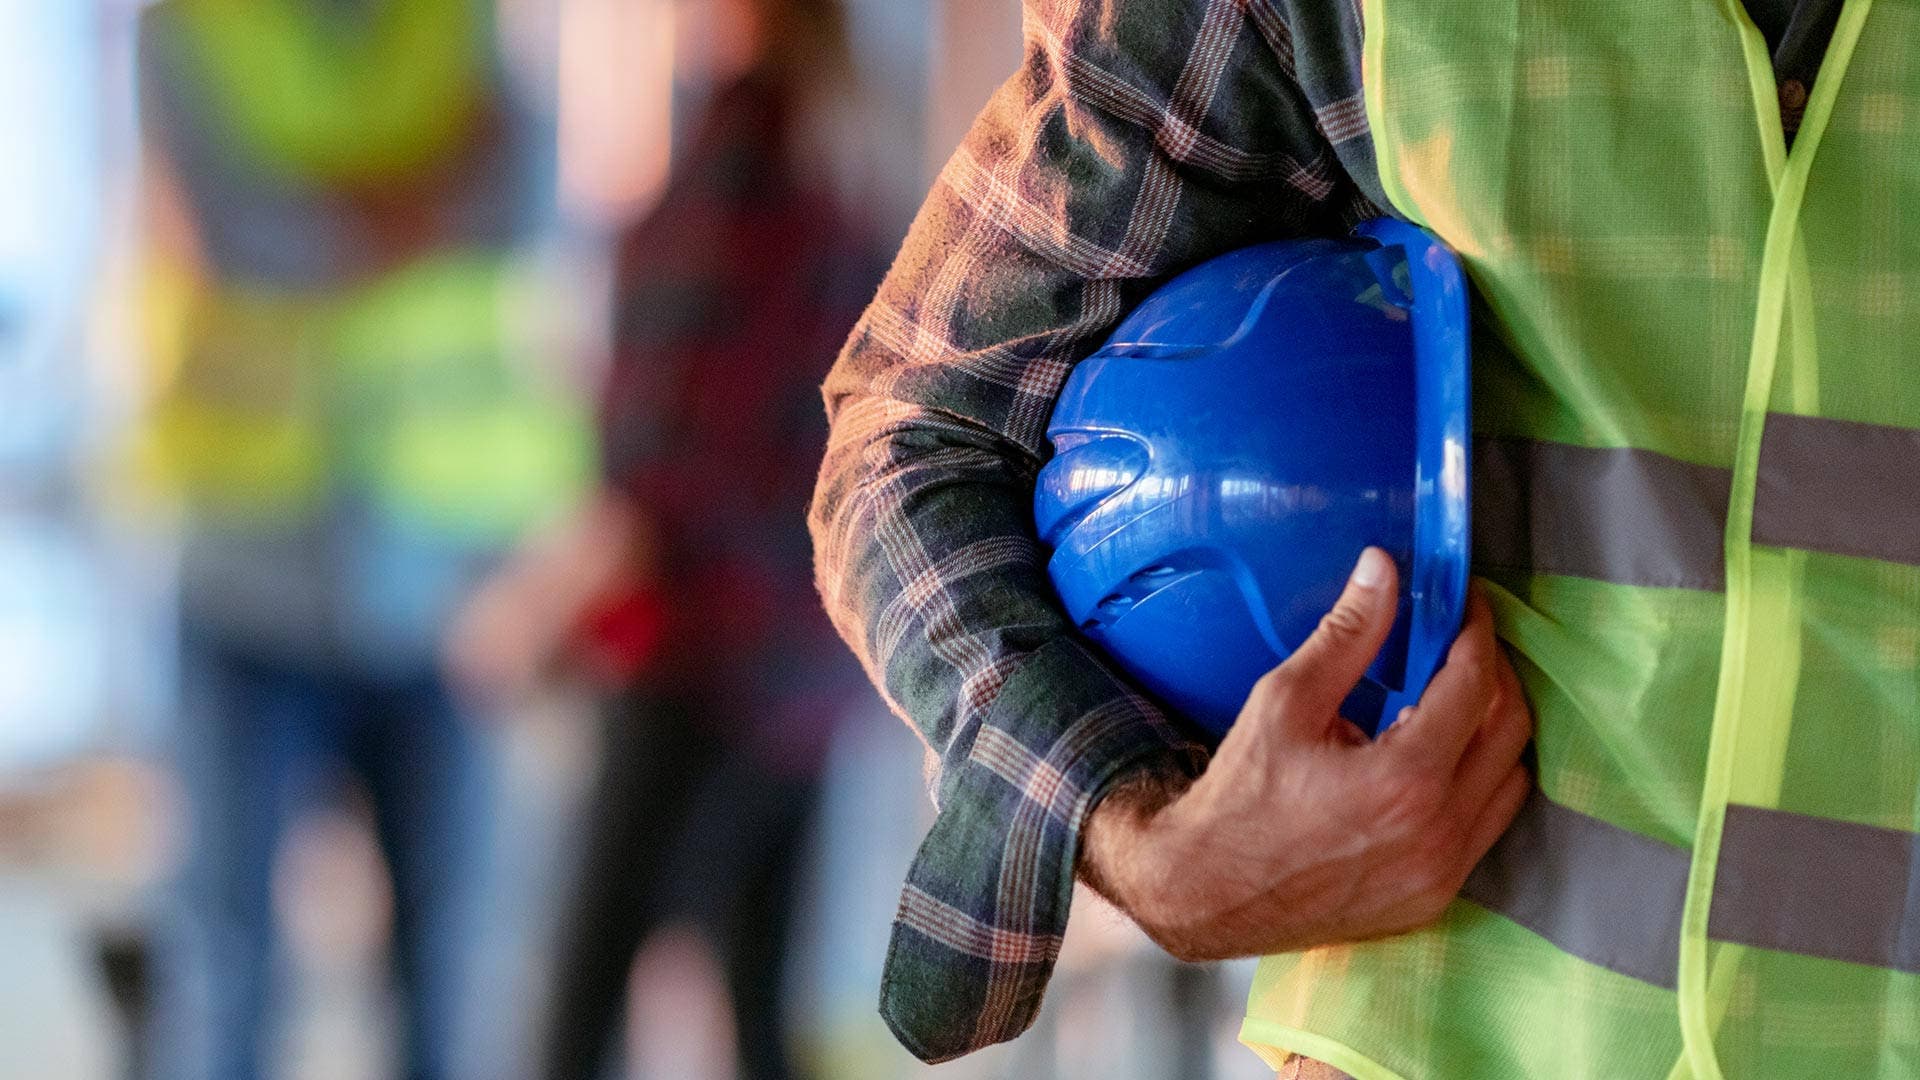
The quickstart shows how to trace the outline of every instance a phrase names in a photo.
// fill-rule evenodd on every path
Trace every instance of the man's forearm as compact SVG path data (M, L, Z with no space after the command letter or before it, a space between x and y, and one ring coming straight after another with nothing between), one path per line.
M825 385L834 430L811 515L821 592L838 626L887 696L936 754L942 812L909 875L883 990L883 1012L910 1050L934 1060L1013 1036L1031 1022L1064 927L1083 817L1131 773L1192 774L1199 752L1080 639L1051 593L1030 507L1053 400L1073 363L1097 346L1130 307L1170 274L1230 248L1279 236L1338 231L1354 197L1292 76L1291 46L1270 3L1254 18L1242 0L1068 0L1029 7L1027 62L991 103L934 188L888 278Z
M1078 879L1121 910L1132 916L1139 900L1122 892L1121 883L1140 878L1145 854L1139 842L1154 818L1189 788L1194 780L1187 774L1143 767L1115 783L1093 808L1083 826L1076 866Z

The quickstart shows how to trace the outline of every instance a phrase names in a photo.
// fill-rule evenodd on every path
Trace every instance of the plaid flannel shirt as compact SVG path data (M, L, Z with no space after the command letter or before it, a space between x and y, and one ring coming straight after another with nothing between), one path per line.
M1304 234L1338 234L1384 208L1361 92L1359 0L1028 0L1024 67L997 92L939 178L879 295L858 326L824 388L833 428L811 515L819 589L836 624L893 706L925 739L939 813L907 877L881 992L881 1013L906 1047L925 1060L944 1060L1019 1034L1034 1019L1066 926L1078 832L1093 804L1121 777L1146 769L1197 771L1205 754L1080 639L1052 596L1030 511L1049 413L1065 377L1155 285L1187 266L1245 244ZM1839 0L1750 0L1774 45L1790 122L1829 33Z

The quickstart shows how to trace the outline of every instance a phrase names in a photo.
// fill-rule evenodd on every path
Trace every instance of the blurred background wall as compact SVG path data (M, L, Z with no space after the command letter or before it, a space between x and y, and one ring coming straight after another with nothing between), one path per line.
M765 210L725 185L734 161L708 138L740 43L708 0L494 0L470 5L477 121L417 130L479 155L374 154L374 133L320 137L344 116L405 116L411 80L431 57L381 50L374 29L461 8L439 0L69 0L0 0L0 943L0 1078L44 1080L211 1075L331 1080L429 1074L486 1080L552 1075L553 998L575 968L565 943L607 835L609 777L651 753L737 760L742 744L673 742L674 708L609 709L679 626L712 621L694 599L635 583L632 517L608 517L597 491L646 506L703 445L661 435L648 478L629 488L609 463L630 433L606 416L618 375L708 363L741 345L648 340L665 313L697 312L662 245L661 206L726 223ZM927 819L917 742L857 687L812 710L821 749L786 820L797 831L774 973L789 1074L828 1078L1200 1078L1262 1075L1231 1038L1247 971L1172 965L1117 916L1084 897L1041 1024L1018 1043L929 1071L898 1050L874 1013L880 962L902 874ZM1013 0L846 0L844 25L853 91L812 135L808 172L863 211L847 230L884 257L983 100L1019 61L1019 5ZM250 365L213 381L220 401L256 404L318 355L320 414L330 478L300 527L214 509L153 471L153 433L207 402L179 390L211 355ZM743 1061L723 942L668 904L632 948L607 946L626 988L601 1074L679 1080L775 1074ZM219 957L176 940L228 933L236 916L195 884L210 863L236 878L237 844L261 847L260 911L273 933L256 990L204 976ZM424 1025L416 1015L420 964L394 964L431 910L406 867L448 845L461 849L461 930L427 934L461 961ZM269 469L292 437L249 442L229 424L193 442L197 472L284 493L290 483ZM421 731L442 705L480 780L447 806L402 810L443 755L388 736ZM777 386L734 368L715 385L807 419L833 346L813 344ZM485 418L512 406L511 429L569 424L600 462L565 482L566 443L488 439ZM679 809L676 829L717 865L746 842L722 809ZM745 272L767 251L737 243L687 263L687 281L775 290ZM668 431L699 403L639 376L638 430ZM531 627L574 651L583 610L595 626L592 659L526 658ZM507 505L479 533L417 509ZM207 771L206 756L241 736L280 748ZM273 113L294 72L314 100L360 106ZM631 887L675 894L687 864L662 860ZM403 843L408 821L451 818L462 838ZM281 752L329 764L298 784L263 765ZM552 598L587 580L609 583L561 620ZM259 1053L232 1053L240 1012L259 1028ZM859 306L811 298L806 310L847 324ZM206 310L249 329L220 350ZM286 38L233 37L278 12ZM404 399L427 421L375 423ZM188 27L171 54L155 38L174 19ZM264 166L249 136L298 162ZM245 594L245 620L205 614ZM548 497L514 502L510 475ZM195 57L226 74L194 83Z

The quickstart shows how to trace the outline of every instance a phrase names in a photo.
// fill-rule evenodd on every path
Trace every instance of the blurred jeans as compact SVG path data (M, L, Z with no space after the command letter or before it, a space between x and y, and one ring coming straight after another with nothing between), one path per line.
M191 826L176 923L164 931L163 982L155 1013L161 1075L236 1080L272 1075L264 1065L279 1023L272 879L276 853L292 822L338 791L343 773L360 782L372 803L374 828L393 890L392 964L399 1001L404 1073L410 1080L446 1079L463 995L461 971L474 909L471 885L478 877L486 834L482 744L433 672L370 679L347 670L312 668L258 655L243 644L189 624L183 634L183 683L187 697L177 733L177 764L187 793Z
M778 775L728 737L725 723L699 700L636 687L610 696L602 715L604 745L601 770L586 810L579 864L561 918L554 990L548 1008L540 1076L547 1080L591 1080L608 1075L611 1049L624 1017L629 968L647 937L667 923L686 922L703 932L716 953L733 1005L738 1075L749 1080L791 1080L802 1072L790 1056L786 1013L781 999L806 831L817 801L817 778Z

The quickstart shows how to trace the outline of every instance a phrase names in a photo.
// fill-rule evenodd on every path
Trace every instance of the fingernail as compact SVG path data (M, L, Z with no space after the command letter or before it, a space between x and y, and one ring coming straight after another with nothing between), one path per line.
M1363 551L1352 572L1351 581L1362 588L1372 588L1378 586L1385 578L1387 569L1388 557L1384 551L1375 547L1369 547Z

